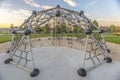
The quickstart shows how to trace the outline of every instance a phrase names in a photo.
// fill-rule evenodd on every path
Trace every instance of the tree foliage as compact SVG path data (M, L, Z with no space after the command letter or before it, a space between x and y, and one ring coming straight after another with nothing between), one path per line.
M43 32L46 33L50 33L50 27L47 23L43 28Z
M96 27L99 27L99 25L97 21L95 20L94 19L92 23L95 24L93 25L91 25L91 29L94 30L98 29ZM95 27L94 25L95 25L97 26Z
M42 33L43 31L42 27L38 26L39 27L35 27L34 29L36 33Z
M78 25L74 25L73 28L74 33L77 33L83 31L83 28Z
M99 25L97 21L95 20L94 19L93 24L95 24L98 28L99 26Z
M66 34L67 30L67 25L66 24L62 24L60 25L61 27L62 32L65 32Z
M109 30L110 33L116 32L115 31L116 26L114 25L110 25Z
M13 24L10 24L9 30L11 31L14 30Z
M56 30L53 32L60 33L62 32L63 34L63 32L66 33L67 33L68 28L66 24L60 24L56 25L54 30Z

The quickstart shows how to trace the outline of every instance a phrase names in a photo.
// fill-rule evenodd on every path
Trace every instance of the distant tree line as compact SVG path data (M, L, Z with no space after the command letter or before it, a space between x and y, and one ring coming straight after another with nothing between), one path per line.
M74 32L75 33L79 32L83 30L80 26L76 25L75 25L71 27L67 26L69 25L63 24L59 24L54 26L54 28L51 28L51 26L47 24L46 25L41 27L42 26L35 27L34 30L36 33L42 33L46 34L51 33L70 33Z
M110 25L109 30L110 33L116 34L120 34L120 26Z
M63 23L64 24L59 24L54 26L54 28L51 28L51 26L47 24L41 27L42 26L35 27L34 30L36 33L45 33L45 34L53 32L58 33L62 33L60 32L65 33L70 33L74 32L75 33L82 32L83 30L83 28L81 26L77 25L72 25L72 27L69 27L69 25L67 25ZM99 25L97 21L95 19L93 22L98 28ZM93 26L92 28L94 28Z
M109 28L105 31L112 34L120 35L120 26L118 26L112 24L112 25L106 27ZM100 27L97 21L95 19L93 22L95 25Z
M78 25L73 25L72 27L68 27L70 26L63 23L61 24L55 25L54 28L52 28L50 27L52 26L47 24L41 27L42 26L38 26L33 28L36 33L42 33L46 34L54 32L57 33L62 33L60 32L65 33L71 32L69 33L73 32L76 33L84 31L83 30L83 28L82 27ZM120 26L111 25L106 28L108 28L106 32L114 34L120 34ZM96 24L96 27L100 28L98 21L94 20L92 22L95 26ZM11 32L14 28L13 24L11 24L9 29L10 29ZM91 29L93 30L96 29L93 25L91 25ZM26 24L23 28L23 30L27 28L27 26Z

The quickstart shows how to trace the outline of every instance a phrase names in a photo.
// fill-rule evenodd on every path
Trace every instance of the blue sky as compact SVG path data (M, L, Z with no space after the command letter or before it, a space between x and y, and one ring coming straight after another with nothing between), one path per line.
M74 10L79 11L83 10L85 12L86 16L87 16L92 19L96 19L101 25L107 25L114 24L119 25L120 19L120 0L0 0L0 24L10 24L12 23L17 25L21 24L24 20L25 18L29 17L29 14L30 16L32 10L37 10L37 11L46 9L54 7L56 7L56 5L60 5L62 7Z

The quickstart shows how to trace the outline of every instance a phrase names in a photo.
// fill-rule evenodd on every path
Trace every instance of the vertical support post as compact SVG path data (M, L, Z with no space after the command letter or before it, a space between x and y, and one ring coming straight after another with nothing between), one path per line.
M105 52L104 53L106 59L108 56L107 47L104 37L104 36L101 32L102 41L104 45L104 50Z
M30 50L33 63L33 68L35 68L34 60L33 55L32 48L31 47L31 43L29 35L27 35L27 39L29 46L29 48Z
M85 61L87 49L89 36L88 34L85 42L85 47L84 51L83 60L82 66L84 69L85 63Z
M22 43L25 37L25 35L23 35L21 39L13 52L11 52L11 56L9 58L11 59L18 49Z
M10 46L9 57L7 58L10 58L13 47L14 43L13 45L14 42L15 34L13 34L12 37L11 45Z

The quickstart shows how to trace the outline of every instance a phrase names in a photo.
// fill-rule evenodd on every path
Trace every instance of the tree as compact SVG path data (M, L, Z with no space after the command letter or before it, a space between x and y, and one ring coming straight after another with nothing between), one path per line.
M92 23L97 26L95 27L96 26L91 25L91 29L94 30L98 29L96 27L98 27L99 25L97 21L95 19Z
M48 24L46 24L43 28L43 32L46 33L50 33L50 28Z
M13 23L12 25L11 23L9 28L10 32L13 30L14 30Z
M93 24L95 24L98 28L99 25L97 21L95 20L94 19Z
M67 25L66 27L66 32L64 33L68 33L70 29Z
M115 32L116 26L114 25L110 25L109 29L110 33L111 33Z
M43 31L42 27L38 26L40 27L36 27L34 28L35 32L40 33L44 32Z
M59 24L55 26L54 31L54 32L59 33L64 33L62 32L67 33L67 31L68 29L66 24L62 23L63 24Z
M73 28L73 30L76 34L78 32L79 28L79 26L78 25L74 25Z
M73 30L75 33L82 32L83 32L83 28L78 25L74 25L73 28L74 26Z
M120 26L116 26L115 30L116 34L116 35L120 35Z
M55 32L57 33L61 33L61 29L60 25L56 25L55 28Z
M59 25L61 26L61 31L66 33L67 32L67 28L66 24L62 23L64 24Z

